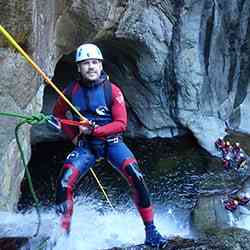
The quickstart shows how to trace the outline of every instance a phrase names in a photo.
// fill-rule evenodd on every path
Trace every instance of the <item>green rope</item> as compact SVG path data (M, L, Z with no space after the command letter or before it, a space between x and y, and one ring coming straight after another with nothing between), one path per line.
M37 124L41 124L47 122L49 117L41 113L34 115L30 116L17 113L13 112L0 112L0 115L5 116L19 118L24 119L25 123L27 123L31 125Z
M25 169L26 176L28 181L28 185L34 201L35 202L35 206L38 217L38 223L36 231L33 237L37 236L39 232L41 224L41 216L39 208L39 201L33 187L31 175L27 165L22 147L20 141L19 137L18 132L21 127L22 126L26 124L34 125L35 124L40 124L44 123L48 121L48 116L45 115L41 113L36 115L29 116L11 112L0 112L0 116L5 116L19 118L24 119L20 122L19 122L15 128L15 136L19 151L20 151L21 159Z

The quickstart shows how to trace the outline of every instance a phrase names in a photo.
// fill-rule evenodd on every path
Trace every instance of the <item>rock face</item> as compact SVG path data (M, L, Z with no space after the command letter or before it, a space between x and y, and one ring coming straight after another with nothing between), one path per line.
M52 2L44 3L37 1L21 1L16 0L9 2L4 0L0 4L0 8L1 24L14 36L16 40L46 73L52 77L53 71L56 61L56 53L54 43L54 23L52 19L56 18ZM0 72L0 112L17 112L23 114L31 114L40 112L42 106L43 88L41 78L37 75L29 64L9 45L1 34L0 39L0 59L1 63ZM20 155L15 140L14 131L15 127L20 120L0 116L0 138L1 142L0 153L1 168L0 187L0 207L4 210L11 210L15 209L20 193L20 186L24 173L24 169L20 160ZM30 126L24 126L20 133L20 137L23 149L28 162L30 155ZM51 14L47 17L48 8Z
M116 0L110 1L65 0L41 1L35 0L23 1L1 1L0 8L1 24L10 31L21 45L44 71L49 77L53 77L57 64L64 63L69 69L73 67L73 53L78 45L87 41L95 41L102 49L105 59L104 66L111 79L119 84L123 90L128 103L130 116L128 135L132 136L157 137L171 137L191 132L202 146L211 153L215 154L213 143L218 136L225 135L223 122L227 119L234 128L250 132L249 123L249 50L249 30L250 2L238 0L217 1L207 0L198 1L190 0L172 1L140 0L136 1ZM41 110L43 90L41 86L42 80L26 62L11 48L1 34L0 39L0 94L0 111L13 111L32 114ZM2 208L13 209L17 201L20 184L23 174L14 138L13 131L17 121L12 119L1 118L0 123L1 147L0 151L1 169L0 203ZM23 133L23 141L27 159L29 159L29 127ZM44 110L50 112L55 96L50 100L46 94L43 100ZM59 69L59 87L69 75ZM35 129L32 136L32 143L38 142ZM40 133L39 140L49 137ZM10 201L7 197L14 194Z
M211 228L215 229L216 228L224 228L232 226L232 221L231 216L232 216L230 212L224 208L223 200L225 197L221 195L222 196L202 197L200 198L196 207L193 211L192 217L192 221L194 225L196 230L201 233L211 229Z
M244 112L245 103L249 97L247 97L249 81L249 74L244 68L249 65L247 52L249 49L246 43L249 36L245 15L249 8L249 3L238 1L203 1L199 2L191 1L184 1L179 8L179 24L177 28L176 37L174 44L175 50L175 59L174 68L176 79L178 117L184 126L190 128L198 139L201 145L211 150L211 140L216 135L223 134L223 121L230 119L239 127L244 127L243 119L237 114ZM206 139L204 139L204 132L200 131L206 131Z
M218 3L210 0L196 1L178 1L173 4L169 1L152 1L148 0L132 1L116 1L95 1L93 5L85 1L81 1L69 3L62 8L56 23L56 38L55 43L61 54L66 54L74 51L77 46L84 41L95 41L102 49L105 59L104 65L112 80L118 83L123 89L129 106L130 116L128 135L132 136L155 137L170 137L188 132L192 132L202 146L211 153L215 154L213 142L220 136L225 136L225 120L229 121L235 128L248 131L248 103L249 53L248 43L249 31L248 27L249 5L246 1L222 1ZM71 67L73 61L72 56L61 58ZM34 142L37 140L34 134ZM45 109L50 111L51 107Z

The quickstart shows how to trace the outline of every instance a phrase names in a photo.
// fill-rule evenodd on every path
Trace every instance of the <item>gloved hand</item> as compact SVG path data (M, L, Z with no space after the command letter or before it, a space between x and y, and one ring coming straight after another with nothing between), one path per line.
M87 135L91 135L91 134L93 130L93 128L89 126L79 126L79 128L80 134Z
M91 135L94 129L95 128L99 126L95 124L95 122L90 121L89 124L89 126L79 126L79 128L80 134L87 135Z

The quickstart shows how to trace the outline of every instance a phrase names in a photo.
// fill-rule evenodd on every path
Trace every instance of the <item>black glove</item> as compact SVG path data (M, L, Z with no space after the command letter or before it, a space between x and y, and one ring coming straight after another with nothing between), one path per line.
M98 127L98 126L95 122L91 121L89 121L89 125L87 126L79 126L79 128L80 134L85 135L91 135L94 129Z

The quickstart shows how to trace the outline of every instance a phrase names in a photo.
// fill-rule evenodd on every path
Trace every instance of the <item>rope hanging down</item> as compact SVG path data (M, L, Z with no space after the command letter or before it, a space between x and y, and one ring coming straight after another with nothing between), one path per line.
M48 117L43 114L41 114L30 116L23 115L11 112L0 112L0 116L5 116L19 118L23 119L16 125L15 129L15 137L17 144L21 157L22 162L24 166L26 176L28 181L28 185L33 199L35 203L35 207L38 217L38 223L36 231L33 237L37 236L39 232L41 224L41 216L39 208L39 201L35 192L34 189L31 176L27 165L22 147L20 142L19 135L19 130L23 125L28 124L32 125L36 124L40 124L44 123L48 121Z
M69 106L79 117L82 122L90 123L89 122L89 120L82 115L72 104L65 96L60 90L47 76L42 70L29 56L18 44L12 36L6 31L2 25L0 25L0 31L4 36L10 43L15 48L16 48L19 53L27 60L27 62L31 64L33 68L37 71L48 84L60 95ZM114 210L114 208L108 197L108 196L100 182L92 168L90 168L90 170L95 179L104 195L108 203L113 210Z

